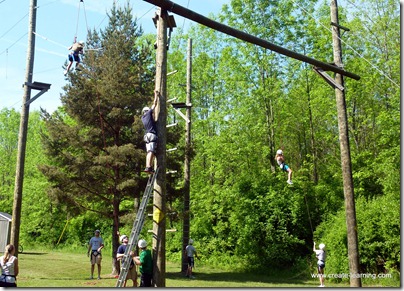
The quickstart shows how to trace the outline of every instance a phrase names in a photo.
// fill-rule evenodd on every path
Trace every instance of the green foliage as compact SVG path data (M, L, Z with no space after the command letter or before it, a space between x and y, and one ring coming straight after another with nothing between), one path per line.
M1 154L0 171L1 175L0 182L0 206L1 212L5 212L11 214L12 210L13 194L13 190L16 165L16 161L18 141L19 121L20 115L15 110L3 109L0 112L0 156Z
M167 99L176 97L178 102L184 102L186 93L182 85L186 78L187 39L192 37L192 146L190 218L192 236L202 257L213 266L227 265L240 270L265 270L283 267L300 272L307 265L315 271L314 256L312 249L313 240L327 244L328 257L326 271L335 274L348 273L347 244L338 124L334 90L305 64L201 26L193 26L186 34L174 35L168 55L168 72L179 70L167 79ZM62 99L63 107L52 115L43 112L45 128L36 113L30 116L29 140L24 188L22 232L23 243L80 246L86 243L95 228L100 228L110 249L117 246L117 230L129 234L145 183L140 173L144 163L142 128L138 112L151 99L154 74L154 35L143 35L132 16L129 5L123 9L112 8L106 31L89 33L88 48L103 48L86 53L82 73L70 73ZM360 81L344 78L351 156L356 204L361 268L363 272L399 272L400 260L400 131L400 87L399 6L391 0L372 0L367 3L356 1L344 4L339 11L340 23L351 30L342 33L344 68L361 76ZM214 19L289 49L325 62L332 61L332 42L329 30L329 4L312 1L246 1L232 0ZM179 126L167 129L167 148L178 147L167 155L167 168L178 173L166 176L167 224L179 231L167 234L167 258L180 260L182 252L183 192L182 173L184 122L169 106L167 123L179 122ZM19 114L12 110L2 110L0 114L1 191L0 208L11 213ZM281 147L293 172L293 187L286 184L286 173L280 172L273 155ZM152 221L148 221L141 235L146 236ZM42 133L44 149L39 141L38 131Z
M400 196L391 194L380 197L370 198L359 197L356 201L357 208L356 208L358 231L359 251L360 259L361 273L379 274L384 273L393 274L400 269L400 264L401 260L400 253ZM335 216L331 217L317 228L315 237L318 242L321 237L321 242L325 243L327 251L326 271L330 274L349 274L345 212L341 210Z

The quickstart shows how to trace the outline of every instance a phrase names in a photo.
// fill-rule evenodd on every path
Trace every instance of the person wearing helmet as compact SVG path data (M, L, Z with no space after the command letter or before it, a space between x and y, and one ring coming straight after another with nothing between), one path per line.
M185 249L185 253L187 257L188 267L186 273L186 277L188 277L192 279L195 278L192 274L192 272L194 265L194 257L198 258L198 256L195 248L193 245L193 240L191 239L189 239L189 243L186 247Z
M142 239L138 241L138 247L141 249L139 257L133 257L133 261L134 260L136 265L139 265L139 269L141 276L140 283L140 287L151 287L152 285L153 262L151 251L147 249L147 242L143 239Z
M133 282L133 287L137 287L137 273L136 266L132 258L131 258L131 263L123 286L126 287L127 280L131 279ZM118 247L117 252L116 258L119 260L122 260L124 256L128 242L128 237L125 235L120 235L120 240L122 244ZM132 252L131 250L130 255L132 257L135 255L133 251Z
M102 258L101 251L104 246L104 243L102 237L100 237L100 230L95 230L95 236L92 237L89 242L88 251L87 255L90 256L90 252L91 250L91 255L90 259L91 265L91 274L90 279L93 279L95 264L97 264L98 268L98 279L101 279L100 275L101 273L101 262Z
M290 167L285 163L284 154L283 156L283 151L280 149L278 149L276 153L275 159L278 164L280 167L282 171L288 172L288 178L287 183L289 184L293 184L291 179L292 175L292 171Z
M68 66L64 72L64 75L66 75L69 71L74 61L76 62L76 66L75 68L76 70L80 70L79 66L80 62L80 59L79 54L83 54L84 45L84 41L78 41L80 42L76 42L67 49L72 51L71 52L68 56L69 63Z
M316 244L314 241L313 250L316 254L316 256L318 260L317 262L318 268L317 268L319 276L320 284L319 288L320 287L325 287L324 282L324 272L326 256L325 248L325 244L321 243L319 245L319 250L316 250Z
M154 110L157 105L158 100L159 96L159 92L155 90L155 95L153 103L151 107L147 107L147 106L142 109L142 115L141 119L144 126L145 131L144 140L146 143L146 167L143 171L150 174L154 172L153 164L155 157L157 146L157 139L158 141L157 132L157 127L154 114Z

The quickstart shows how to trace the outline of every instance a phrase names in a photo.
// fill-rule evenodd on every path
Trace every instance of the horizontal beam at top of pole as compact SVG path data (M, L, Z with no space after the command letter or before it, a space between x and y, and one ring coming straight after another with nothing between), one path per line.
M295 52L284 48L262 39L251 35L217 22L168 0L142 0L144 1L157 6L174 13L216 30L253 44L255 44L286 56L308 63L317 67L349 77L356 80L360 80L360 76L342 69L334 65L322 62L317 60Z

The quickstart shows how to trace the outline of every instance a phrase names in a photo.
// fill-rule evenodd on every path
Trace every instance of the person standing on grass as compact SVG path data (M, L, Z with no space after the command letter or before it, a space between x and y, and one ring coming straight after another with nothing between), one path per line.
M15 248L13 244L8 244L5 248L5 252L3 256L0 257L1 276L0 277L0 287L17 287L16 280L16 278L19 272L18 261L17 257L14 256L15 252Z
M198 258L196 250L194 246L193 245L193 240L191 239L189 239L189 243L186 247L185 249L185 253L187 257L188 267L186 273L186 277L188 277L192 279L195 278L192 274L192 272L194 265L194 257L197 258Z
M132 258L130 265L125 281L123 286L126 287L127 280L130 279L133 281L133 287L137 287L137 273L136 266ZM128 238L125 234L120 237L121 244L122 243L118 248L117 252L117 256L116 256L118 260L122 260L124 256L128 242ZM134 252L132 250L129 254L133 257L134 256Z
M325 244L321 243L320 242L319 249L320 250L316 250L316 244L314 241L313 250L316 254L316 256L318 260L317 262L318 268L317 268L319 276L320 284L319 288L320 287L325 287L324 284L324 272L326 256L325 248Z
M141 250L140 255L140 257L133 257L135 264L140 266L139 270L141 274L141 280L140 287L151 287L152 285L153 263L151 251L147 249L147 242L142 239L138 241L138 246Z
M91 238L89 242L88 251L87 255L90 256L90 252L91 250L91 255L90 259L91 265L91 274L90 279L93 279L94 273L95 264L97 264L98 268L98 280L102 278L100 277L101 271L101 264L102 256L101 251L104 246L104 243L102 237L100 237L100 230L96 230L95 232L95 236Z

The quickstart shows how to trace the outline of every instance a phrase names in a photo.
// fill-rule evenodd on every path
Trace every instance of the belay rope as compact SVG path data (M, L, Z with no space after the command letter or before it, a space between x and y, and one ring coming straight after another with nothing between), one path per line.
M79 24L80 14L80 3L83 3L83 8L84 14L86 25L86 30L88 34L88 27L86 14L84 0L80 0L79 3L78 7L78 11L76 25L76 30L74 38L74 43L78 42L77 41L78 28Z

